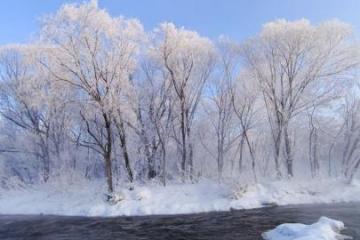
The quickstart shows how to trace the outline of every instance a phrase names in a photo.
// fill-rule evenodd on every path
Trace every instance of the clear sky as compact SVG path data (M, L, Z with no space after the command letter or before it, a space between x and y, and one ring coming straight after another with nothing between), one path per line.
M336 18L351 23L358 34L360 30L360 0L99 0L99 4L102 8L106 8L112 15L121 15L140 19L146 30L150 30L159 23L165 21L171 21L178 25L197 31L202 35L214 38L220 35L226 35L234 39L241 40L257 33L266 22L280 18L291 20L302 18L306 18L315 23L325 20ZM0 44L28 41L36 32L38 28L39 17L47 13L53 12L63 4L67 2L81 2L83 1L51 0L1 0L0 11Z

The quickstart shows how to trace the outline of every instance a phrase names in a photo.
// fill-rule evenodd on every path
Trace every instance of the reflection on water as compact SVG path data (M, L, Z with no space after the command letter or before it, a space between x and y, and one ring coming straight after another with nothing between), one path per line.
M0 239L24 239L31 240L46 239L56 240L79 239L83 240L92 239L122 239L126 240L137 239L162 239L171 240L182 239L186 240L195 239L213 239L260 240L262 232L273 228L282 223L289 222L299 222L309 224L317 221L320 216L327 216L344 222L347 228L343 233L347 235L352 236L354 240L360 240L360 204L332 204L330 205L302 205L240 211L186 215L164 216L130 217L99 218L75 217L45 216L0 216Z

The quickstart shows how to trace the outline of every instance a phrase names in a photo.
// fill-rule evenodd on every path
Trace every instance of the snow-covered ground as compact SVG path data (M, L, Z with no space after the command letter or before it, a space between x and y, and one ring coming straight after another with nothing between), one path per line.
M321 217L318 222L311 225L307 225L298 223L289 223L280 225L274 229L267 232L262 235L265 240L335 240L346 239L346 236L341 235L340 232L344 229L344 225L342 222L325 217Z
M121 201L112 205L105 201L104 192L105 187L103 183L93 181L91 182L84 181L73 184L66 182L49 183L28 187L9 190L0 190L0 214L46 214L69 215L96 216L137 215L164 214L178 214L217 211L226 211L232 209L243 209L256 208L271 204L283 205L309 203L354 202L360 202L360 182L355 182L351 186L339 181L297 181L293 180L288 182L277 181L259 184L245 185L228 185L205 181L195 184L172 184L165 187L154 184L145 186L135 186L135 190L118 190L116 195Z

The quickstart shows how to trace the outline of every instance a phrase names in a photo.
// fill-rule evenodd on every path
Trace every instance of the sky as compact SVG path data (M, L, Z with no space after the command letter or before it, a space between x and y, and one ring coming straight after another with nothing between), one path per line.
M147 30L151 30L160 23L166 21L174 22L175 24L198 32L202 35L214 39L222 34L236 40L243 40L252 36L259 32L264 23L281 18L292 20L306 18L315 23L335 18L352 24L357 35L360 31L360 0L98 0L100 7L107 9L113 17L121 15L131 18L138 18ZM84 2L82 0L2 0L0 7L0 44L17 43L23 43L33 39L37 32L41 16L54 12L63 4L71 2Z

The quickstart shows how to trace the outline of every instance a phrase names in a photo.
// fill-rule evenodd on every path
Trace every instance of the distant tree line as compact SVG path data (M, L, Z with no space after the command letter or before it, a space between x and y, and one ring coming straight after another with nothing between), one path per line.
M338 21L330 21L315 25L306 20L293 21L279 20L265 24L260 33L244 42L238 42L222 37L215 41L201 36L196 32L177 27L171 23L162 23L152 31L146 33L138 20L111 16L93 1L79 5L65 4L55 13L44 17L36 40L27 44L0 46L0 111L1 117L0 150L0 180L16 176L24 182L46 181L60 175L75 174L89 178L106 178L108 192L113 192L115 183L158 181L165 185L169 179L193 183L204 177L222 181L226 179L254 181L275 178L288 179L296 176L321 177L341 177L351 182L360 166L360 103L357 73L359 69L359 47L349 25Z

